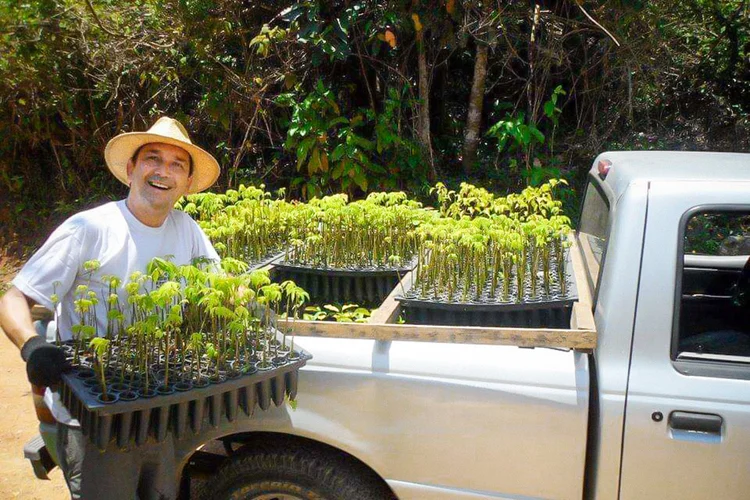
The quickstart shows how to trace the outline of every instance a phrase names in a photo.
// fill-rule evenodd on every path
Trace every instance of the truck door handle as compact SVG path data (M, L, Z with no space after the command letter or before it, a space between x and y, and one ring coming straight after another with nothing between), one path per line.
M668 422L670 427L674 430L681 431L696 432L706 434L721 435L723 423L723 419L720 415L712 414L678 411L673 411L669 416Z

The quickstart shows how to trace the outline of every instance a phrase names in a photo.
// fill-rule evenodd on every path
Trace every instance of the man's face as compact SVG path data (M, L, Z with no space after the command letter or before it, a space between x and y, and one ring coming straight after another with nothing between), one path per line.
M171 208L177 200L187 192L193 179L190 174L190 158L188 153L180 147L163 143L150 143L143 146L138 153L135 163L130 159L127 166L128 179L130 186L130 196L134 196L144 205L159 211Z

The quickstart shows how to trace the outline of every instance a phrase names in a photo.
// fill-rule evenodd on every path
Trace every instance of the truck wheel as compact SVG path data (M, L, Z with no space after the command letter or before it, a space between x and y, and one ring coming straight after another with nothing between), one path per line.
M396 499L389 487L371 471L343 454L297 443L291 443L282 447L269 446L265 443L256 442L240 451L229 459L206 484L201 497L207 500L379 500Z

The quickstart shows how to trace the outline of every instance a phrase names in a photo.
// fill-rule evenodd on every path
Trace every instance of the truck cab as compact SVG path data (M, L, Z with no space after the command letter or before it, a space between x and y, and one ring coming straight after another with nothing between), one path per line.
M593 498L746 498L750 479L742 473L750 464L750 366L748 306L739 296L746 285L748 253L726 256L721 243L747 233L750 211L750 155L710 153L653 152L624 152L599 155L591 172L577 238L596 241L589 275L593 289L598 345L591 357L592 402L587 491ZM594 223L588 209L600 214L606 208L606 224Z

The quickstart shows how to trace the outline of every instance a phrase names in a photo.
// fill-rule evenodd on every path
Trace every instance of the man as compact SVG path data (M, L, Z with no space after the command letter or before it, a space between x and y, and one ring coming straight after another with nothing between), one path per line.
M30 308L36 303L53 310L52 295L59 297L58 329L63 340L71 338L71 328L77 321L74 305L74 294L78 285L85 284L100 297L107 297L107 286L98 280L98 276L115 275L125 283L134 271L145 272L147 264L155 257L168 257L178 265L189 264L193 258L202 257L218 260L218 255L201 229L189 216L172 208L183 194L203 191L215 182L220 172L218 163L209 153L192 144L184 127L174 119L163 117L146 132L124 133L112 139L106 146L104 155L109 170L130 188L127 198L76 214L59 226L13 280L13 285L0 300L0 325L12 342L18 346L27 365L28 378L34 386L54 386L67 367L64 352L38 335L32 323ZM122 454L113 465L118 471L107 470L108 457L103 455L86 460L87 444L77 423L48 389L45 399L57 421L57 455L73 498L134 498L136 485L148 483L158 491L155 496L173 496L170 481L145 481L138 475L143 473L143 457L153 451L157 465L159 450L144 449L140 454ZM104 300L100 300L96 316L100 335L106 331L107 315ZM93 274L82 265L91 259L99 262L99 269ZM126 303L125 291L120 291L122 302Z

